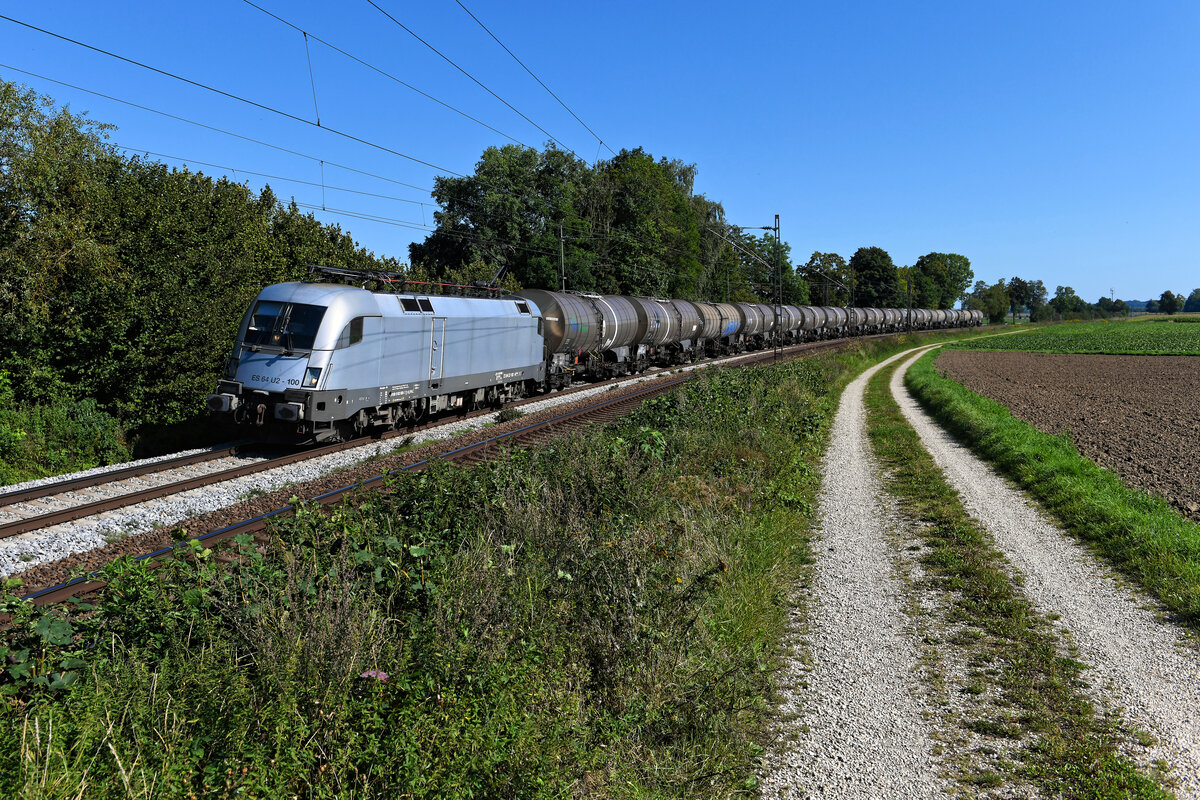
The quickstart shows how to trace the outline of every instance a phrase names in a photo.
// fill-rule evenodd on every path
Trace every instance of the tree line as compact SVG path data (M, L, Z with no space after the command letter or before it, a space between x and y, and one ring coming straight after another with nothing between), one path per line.
M543 152L517 145L487 148L470 176L437 178L433 195L443 210L434 213L438 228L422 242L410 246L411 270L435 280L465 282L490 279L500 272L513 286L562 287L577 291L708 300L807 303L888 307L904 305L910 296L915 307L951 308L972 278L969 259L958 254L928 253L910 267L898 267L881 247L861 247L848 261L836 253L814 252L806 264L792 265L790 243L728 221L722 204L694 191L697 165L652 156L641 149L623 150L611 159L591 164L549 144Z
M963 307L981 310L993 324L1002 323L1007 316L1028 312L1032 322L1058 320L1103 319L1129 315L1133 309L1125 300L1102 296L1094 303L1087 302L1070 286L1056 286L1054 295L1050 298L1043 282L1015 276L1007 280L1002 279L991 285L978 280L971 291L962 296ZM1152 313L1200 312L1200 289L1195 289L1186 299L1183 295L1165 291L1158 300L1151 300L1146 303L1145 310Z
M1146 302L1145 311L1152 313L1174 314L1181 311L1187 313L1200 312L1200 288L1196 288L1186 297L1181 293L1174 293L1169 290L1164 291L1157 300L1152 299Z
M131 436L151 450L194 443L207 415L203 397L212 390L246 307L266 284L306 278L309 265L379 269L456 284L499 279L505 288L535 287L693 299L773 302L848 305L950 307L972 277L966 257L931 252L909 267L899 267L878 247L861 247L848 261L834 253L814 253L807 264L793 265L790 245L759 226L744 228L727 221L722 204L693 191L697 167L632 149L591 165L557 148L490 147L469 177L436 179L437 229L410 249L411 265L366 251L341 226L322 224L266 187L257 194L245 185L122 153L106 140L113 126L79 116L20 85L0 80L0 301L7 311L0 319L0 481L78 468L127 456ZM172 428L184 438L167 441Z
M285 206L268 187L256 195L243 185L120 153L105 141L111 126L80 117L17 84L0 81L0 302L6 311L0 318L0 474L10 479L86 466L127 454L126 432L161 430L205 417L204 402L233 343L242 313L263 285L305 277L309 264L396 269L399 264L364 251L337 225L323 225L291 203Z

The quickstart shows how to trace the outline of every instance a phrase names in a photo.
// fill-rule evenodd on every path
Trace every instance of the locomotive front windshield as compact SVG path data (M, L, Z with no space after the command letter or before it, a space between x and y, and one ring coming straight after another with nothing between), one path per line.
M277 346L286 350L311 349L326 310L323 306L262 300L255 305L244 340L247 345Z

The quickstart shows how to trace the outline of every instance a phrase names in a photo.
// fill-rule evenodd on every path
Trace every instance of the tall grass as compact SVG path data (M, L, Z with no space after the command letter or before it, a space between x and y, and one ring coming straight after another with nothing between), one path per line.
M1164 501L1125 487L1115 475L1080 455L1067 437L1048 435L1013 417L1003 405L976 394L938 373L934 365L936 350L919 360L909 371L905 382L924 407L947 428L1042 503L1066 529L1095 548L1194 629L1200 629L1200 526L1183 518Z

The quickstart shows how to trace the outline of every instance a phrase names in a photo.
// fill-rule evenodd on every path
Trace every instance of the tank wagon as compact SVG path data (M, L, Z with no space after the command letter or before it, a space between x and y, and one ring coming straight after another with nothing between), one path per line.
M981 324L981 312L800 306L751 303L724 303L538 290L476 297L403 291L376 291L335 283L295 282L265 287L244 314L233 351L208 405L212 411L257 431L263 439L304 443L343 440L374 430L408 426L435 412L494 406L540 391L565 388L576 380L605 378L788 343L906 329L920 329ZM327 275L359 282L402 283L402 275L318 268Z

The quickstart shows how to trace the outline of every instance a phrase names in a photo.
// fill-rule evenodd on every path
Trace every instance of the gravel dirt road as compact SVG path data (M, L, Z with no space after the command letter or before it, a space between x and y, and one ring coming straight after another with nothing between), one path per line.
M892 393L948 481L959 492L967 510L988 528L997 546L1024 577L1023 589L1042 613L1057 614L1078 647L1078 659L1090 666L1089 680L1094 699L1106 707L1122 709L1126 720L1154 736L1159 743L1150 749L1151 758L1163 758L1171 767L1178 798L1200 798L1200 663L1200 658L1179 629L1162 620L1151 599L1124 586L1100 561L1043 516L1030 501L934 423L908 394L901 379L916 355L898 369L892 381Z
M807 618L798 612L793 637L798 651L780 679L785 701L780 711L786 718L798 715L803 732L792 748L770 754L762 791L763 798L831 797L840 798L929 798L941 796L948 788L939 773L916 670L918 655L909 635L909 619L904 612L907 594L896 571L896 552L886 533L897 519L877 477L878 470L867 438L863 397L866 384L882 363L851 382L842 396L823 463L824 473L819 509L820 531L815 543L815 581L796 605L811 610Z

